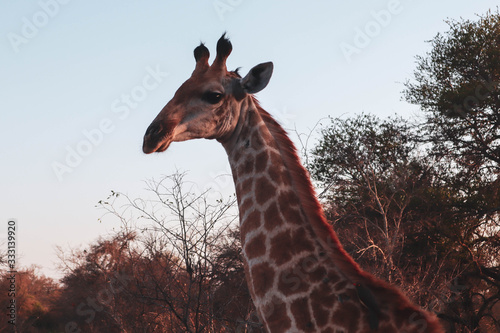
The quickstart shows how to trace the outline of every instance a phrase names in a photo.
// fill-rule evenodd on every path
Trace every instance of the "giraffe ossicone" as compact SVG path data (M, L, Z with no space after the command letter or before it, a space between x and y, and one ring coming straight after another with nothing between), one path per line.
M436 317L413 304L396 288L363 271L345 251L332 227L328 224L307 172L301 164L293 144L281 126L259 104L253 95L266 87L272 75L273 65L270 61L253 67L244 78L235 71L227 71L226 60L232 50L231 42L223 35L217 43L217 54L213 63L209 64L210 51L202 44L194 50L196 65L191 77L181 85L174 95L149 126L144 137L143 148L144 153L163 152L171 143L199 138L215 139L221 143L227 152L235 184L240 218L240 230L246 278L252 298L262 322L268 332L344 332L349 333L394 332L443 332Z

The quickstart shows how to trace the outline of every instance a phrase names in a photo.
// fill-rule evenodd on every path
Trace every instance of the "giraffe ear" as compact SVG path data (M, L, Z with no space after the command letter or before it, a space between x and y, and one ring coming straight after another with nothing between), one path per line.
M262 63L252 68L248 74L240 81L241 86L245 92L251 94L256 93L260 91L266 87L269 82L272 75L273 69L273 62L265 62L267 63Z

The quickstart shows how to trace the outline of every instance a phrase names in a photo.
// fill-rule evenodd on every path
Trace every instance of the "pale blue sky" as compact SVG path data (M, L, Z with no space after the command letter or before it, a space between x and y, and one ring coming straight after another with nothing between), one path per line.
M227 178L216 176L229 171L225 153L218 143L201 140L172 145L166 153L146 156L141 151L142 137L148 125L194 68L193 50L202 40L215 54L215 42L225 30L233 43L233 52L228 61L229 68L241 67L242 75L259 62L274 61L275 68L271 84L258 95L263 107L276 116L286 128L307 132L322 118L368 112L384 117L396 113L407 117L419 109L401 101L402 82L411 77L415 64L414 56L430 50L425 41L446 29L445 18L471 18L496 6L498 1L394 1L296 1L278 2L241 0L193 1L111 1L42 0L3 2L0 6L0 203L1 238L5 237L7 219L17 218L19 226L19 251L22 265L39 264L45 273L54 275L55 246L77 246L88 243L119 225L113 219L97 222L102 213L93 206L106 197L111 189L135 196L143 193L144 180L181 170L190 170L189 178L203 187L213 184L226 194L234 191ZM80 161L68 156L70 150L86 152ZM54 165L65 166L73 172L54 172ZM369 37L361 36L359 31L365 31Z

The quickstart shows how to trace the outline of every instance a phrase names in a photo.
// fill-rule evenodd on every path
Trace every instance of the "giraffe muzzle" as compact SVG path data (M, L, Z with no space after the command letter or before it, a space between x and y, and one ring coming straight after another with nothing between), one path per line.
M153 121L146 131L143 142L143 153L148 154L155 152L162 152L166 150L169 146L172 140L171 136L172 130L163 126L161 122Z

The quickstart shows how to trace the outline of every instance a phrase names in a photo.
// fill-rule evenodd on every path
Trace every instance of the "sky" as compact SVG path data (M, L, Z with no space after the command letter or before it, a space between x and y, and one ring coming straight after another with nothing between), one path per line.
M20 266L37 265L41 273L60 278L55 246L78 248L107 235L120 226L118 219L103 218L104 211L95 207L98 201L106 198L112 189L135 197L143 195L146 181L179 171L189 172L187 178L202 188L209 187L228 195L234 192L226 155L221 145L214 141L198 140L173 144L165 153L149 155L142 154L142 138L147 127L194 69L193 49L203 41L215 56L215 43L225 31L233 44L233 51L227 62L229 70L240 67L242 76L259 63L273 61L274 69L270 84L257 96L261 103L290 133L293 140L298 143L296 133L317 133L317 123L328 124L327 117L347 117L364 112L383 117L397 114L406 118L418 114L418 107L402 100L403 83L411 77L416 65L415 56L424 54L430 50L429 40L447 29L446 19L473 19L498 5L497 0L470 1L390 0L269 2L260 0L162 1L111 0L107 1L41 0L37 1L3 1L0 7L0 246L6 251L7 224L10 219L16 219L17 256Z

